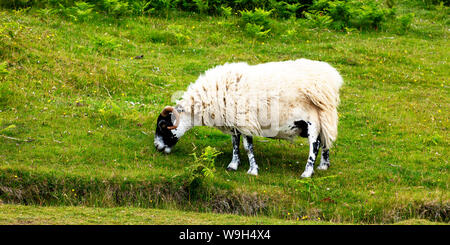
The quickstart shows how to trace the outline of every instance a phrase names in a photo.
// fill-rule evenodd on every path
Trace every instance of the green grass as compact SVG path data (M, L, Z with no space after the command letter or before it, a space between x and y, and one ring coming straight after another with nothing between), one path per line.
M99 208L76 206L56 206L48 207L15 205L0 205L0 225L34 225L38 224L47 225L97 225L101 224L116 225L184 225L188 224L195 225L321 225L332 224L328 222L307 220L285 220L265 217L243 216L228 214L218 214L187 212L172 210L150 209L127 207Z
M291 220L270 218L263 216L245 216L229 214L219 214L188 212L173 210L153 209L128 207L101 208L78 206L54 206L44 207L40 206L8 205L0 205L0 225L101 225L184 225L188 224L195 225L332 225L335 223L317 220L309 220L309 216L298 220ZM410 219L395 223L398 225L439 225L446 223L433 222L423 219Z
M211 212L256 215L289 220L305 217L337 223L392 223L414 219L448 222L449 202L448 147L449 73L448 8L427 10L412 6L400 5L399 12L414 11L415 18L409 31L400 32L394 22L379 31L349 33L306 28L301 20L274 21L272 35L264 40L257 40L247 36L237 25L238 19L173 12L168 18L148 17L126 17L118 20L99 16L88 22L73 22L58 16L42 17L35 11L24 12L0 11L0 64L6 61L6 67L0 66L0 193L0 199L5 203L48 206L41 210L71 210L70 206L94 207L99 210L132 206L136 208L167 209L168 215L179 216L179 210L201 212L208 216ZM345 81L341 94L339 135L331 154L331 168L325 172L317 172L311 180L299 180L309 150L305 140L299 139L293 143L259 138L255 140L255 153L260 169L258 177L248 176L246 156L242 154L243 164L237 172L226 172L225 168L231 158L231 139L214 129L201 127L188 131L169 156L156 152L153 145L153 133L157 116L165 105L171 105L172 94L187 87L204 70L226 62L244 61L252 64L299 58L327 61L339 70ZM224 153L217 158L215 177L199 190L202 195L193 195L183 184L181 177L185 168L193 159L190 153L199 152L207 146L212 146ZM133 59L143 53L144 59ZM133 213L135 208L123 209Z
M30 206L6 204L8 205L0 205L0 225L184 225L188 224L193 225L332 225L336 223L318 220L309 220L309 216L298 220L286 219L277 219L264 216L246 216L231 214L220 214L202 213L160 209L125 207L101 208L78 206L51 206L47 207L28 205ZM440 225L446 223L434 222L424 219L407 219L393 224L398 225Z

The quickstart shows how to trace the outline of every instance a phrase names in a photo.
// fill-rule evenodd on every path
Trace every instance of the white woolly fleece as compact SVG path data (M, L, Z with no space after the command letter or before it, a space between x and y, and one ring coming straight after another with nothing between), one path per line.
M245 63L234 63L218 66L207 71L198 78L196 82L190 85L180 101L177 101L177 106L183 109L181 122L185 125L188 121L193 126L203 125L215 127L229 134L236 130L246 135L291 139L295 136L291 129L294 121L302 120L313 122L320 127L322 143L329 148L336 139L338 119L337 110L339 102L339 90L343 83L343 79L336 70L327 63L305 59L299 59L294 61L273 62L256 65L249 65Z

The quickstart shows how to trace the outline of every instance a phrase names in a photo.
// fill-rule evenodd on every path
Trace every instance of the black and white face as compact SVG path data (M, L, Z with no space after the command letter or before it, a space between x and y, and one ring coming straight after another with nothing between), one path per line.
M173 127L174 118L172 118L173 113L170 113L170 114L166 116L160 115L159 116L157 120L157 123L155 135L154 142L156 149L161 152L163 151L166 153L170 153L173 146L178 142L178 137L172 132L174 131L169 129L172 125Z

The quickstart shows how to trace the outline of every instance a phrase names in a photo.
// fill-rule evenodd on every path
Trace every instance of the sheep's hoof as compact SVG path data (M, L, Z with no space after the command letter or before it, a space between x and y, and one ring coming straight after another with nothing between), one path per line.
M302 173L301 178L309 178L315 173L312 171L306 171Z
M239 163L240 162L229 162L231 163L227 166L226 170L229 171L236 171L238 167Z
M330 165L324 164L320 164L317 168L317 170L327 170L329 166Z
M255 176L259 175L258 174L258 168L250 168L247 173L247 174Z

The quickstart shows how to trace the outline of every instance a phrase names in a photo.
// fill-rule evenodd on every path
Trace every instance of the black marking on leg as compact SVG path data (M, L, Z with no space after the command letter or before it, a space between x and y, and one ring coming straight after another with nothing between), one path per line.
M314 169L313 171L315 161L317 158L318 153L320 146L320 137L317 137L315 140L313 136L309 136L308 139L310 148L309 151L310 152L309 155L305 168L305 170L301 176L302 177L309 177L314 173ZM314 133L315 135L315 132L311 132Z
M322 152L322 156L325 162L329 162L329 149L323 149Z
M329 158L329 149L326 149L322 148L321 164L325 164L323 165L327 166L327 169L330 165Z
M319 150L320 144L320 137L318 137L314 143L313 141L313 152L315 156L316 158Z
M252 152L253 154L253 137L251 136L245 136L246 138L246 140L248 144L248 151Z
M292 128L296 128L300 129L300 136L304 138L307 138L309 136L308 131L308 124L311 125L311 123L309 122L303 121L305 120L302 120L298 121L294 121L294 125L296 125Z
M233 135L232 138L233 152L233 156L239 156L239 152L240 136L238 135Z
M240 163L239 155L240 153L239 147L240 141L240 133L238 133L233 135L232 136L232 144L233 148L232 153L232 162L234 161L238 162L238 166ZM234 170L236 169L229 168L228 166L227 170Z
M243 146L246 148L247 154L249 159L250 167L249 171L251 171L256 168L257 170L258 168L258 166L255 159L253 149L253 137L251 136L244 136L245 138L246 144Z
M317 158L318 153L320 145L320 137L318 137L312 144L313 151L313 155L310 155L308 159L307 164L311 166L314 166L315 161Z

